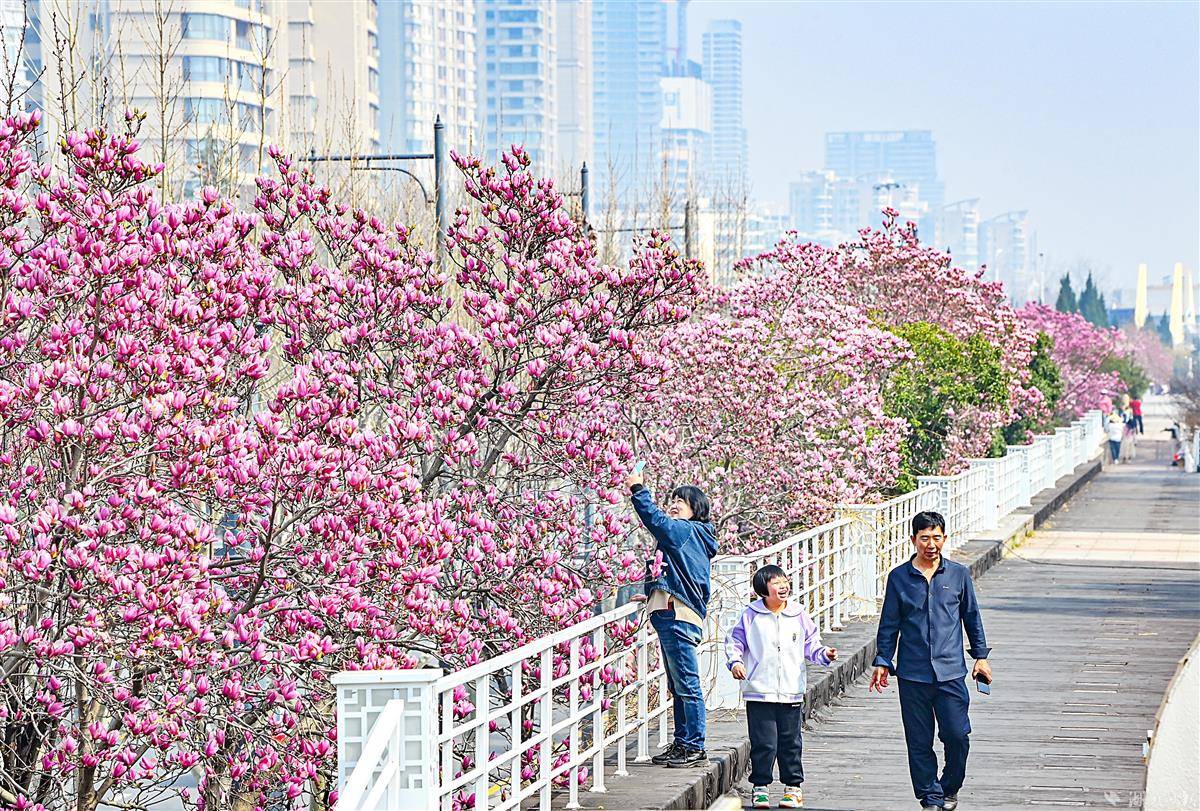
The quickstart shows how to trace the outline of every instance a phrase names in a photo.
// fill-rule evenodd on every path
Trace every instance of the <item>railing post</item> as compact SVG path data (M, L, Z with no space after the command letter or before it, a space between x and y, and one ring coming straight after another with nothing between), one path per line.
M1031 477L1032 473L1029 456L1032 449L1028 446L1007 446L1007 453L1016 460L1017 468L1016 478L1020 493L1017 506L1027 506L1031 505L1032 487Z
M883 595L877 594L879 578L879 519L881 506L877 505L863 504L859 505L846 505L839 508L839 517L850 520L847 530L850 534L852 567L851 589L856 609L853 613L859 616L873 615L877 609L877 600Z
M1000 466L1003 462L1002 458L987 458L970 461L973 468L977 463L986 473L986 482L982 499L982 529L993 529L998 527L1000 518L1000 505L1002 498L1000 487Z
M729 556L715 559L712 565L712 594L708 608L703 639L698 651L701 684L708 709L734 709L742 707L738 682L732 678L725 665L723 644L729 632L739 620L742 612L752 599L751 573L751 559L743 556Z
M1070 465L1071 457L1071 450L1070 445L1072 432L1070 428L1063 427L1055 428L1059 451L1056 455L1057 461L1056 476L1056 480L1068 474L1074 467Z
M353 808L338 806L338 811L384 811L401 808L417 811L436 811L439 793L436 738L438 733L436 682L442 675L440 668L379 671L347 671L336 674L331 681L337 692L337 779L339 794L347 786L360 764L365 746L377 721L391 701L403 701L403 712L392 726L382 758L373 763L361 762L367 776L361 798L376 801ZM355 783L363 784L361 771Z
M948 534L958 531L958 527L951 528L949 524L953 521L957 523L957 516L951 516L952 498L950 477L934 476L923 476L918 478L918 487L924 487L929 486L934 488L937 494L938 502L936 511L942 514L948 525L945 530Z

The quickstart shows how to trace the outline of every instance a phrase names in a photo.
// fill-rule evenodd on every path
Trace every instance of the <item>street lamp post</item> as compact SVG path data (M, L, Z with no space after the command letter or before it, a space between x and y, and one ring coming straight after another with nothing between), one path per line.
M314 149L306 156L298 156L298 160L311 163L326 162L352 162L351 171L392 171L399 172L413 179L421 190L423 202L434 206L438 232L435 241L436 252L440 267L444 254L444 241L449 223L447 202L445 160L444 125L438 115L435 120L433 131L433 153L395 153L356 155L352 154L332 154L318 155ZM434 164L434 193L432 201L424 184L416 174L402 167L372 165L372 163L387 163L414 160L431 160ZM361 162L362 166L352 165Z

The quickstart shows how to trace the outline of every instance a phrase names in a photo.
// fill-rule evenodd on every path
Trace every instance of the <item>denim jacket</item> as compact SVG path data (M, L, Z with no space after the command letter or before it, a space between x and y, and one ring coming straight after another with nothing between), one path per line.
M670 518L654 501L648 489L641 485L635 485L631 492L632 503L642 523L656 540L656 549L663 555L663 567L658 577L646 579L644 591L648 597L655 589L664 591L687 606L702 618L706 616L707 605L711 591L711 560L717 553L717 544L713 525L706 522Z

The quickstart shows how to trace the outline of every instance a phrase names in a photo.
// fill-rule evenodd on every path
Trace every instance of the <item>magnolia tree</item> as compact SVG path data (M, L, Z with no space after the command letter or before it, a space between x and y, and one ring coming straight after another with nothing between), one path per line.
M711 497L724 553L760 548L796 529L826 521L835 505L859 501L894 482L905 425L885 415L880 385L885 371L906 356L904 341L873 324L861 309L839 297L839 254L812 244L794 247L794 259L772 274L753 278L726 295L711 293L692 321L665 330L660 347L674 366L654 401L635 408L640 455L645 455L658 484L690 482L701 486Z
M1015 314L1000 283L983 280L984 270L971 273L953 265L949 254L920 244L914 224L899 225L894 211L886 210L883 229L863 232L858 243L843 246L847 256L846 286L864 308L876 312L883 321L894 326L922 322L934 324L963 343L981 339L997 350L1007 396L999 396L986 386L974 402L953 415L940 472L949 473L960 469L967 458L986 456L996 432L1018 413L1037 410L1042 397L1029 383L1029 365L1034 353L1035 335Z
M1150 383L1162 386L1170 385L1174 374L1174 354L1161 340L1153 329L1138 329L1130 325L1122 330L1124 342L1123 354L1139 365L1144 371Z
M62 144L69 170L61 176L34 164L29 151L37 115L0 124L0 471L0 520L7 543L0 550L0 803L17 808L144 807L163 798L186 772L197 780L184 799L200 808L250 807L312 791L315 805L328 805L334 742L329 674L342 668L414 666L420 659L458 667L582 617L605 591L640 573L613 502L632 451L616 420L618 405L653 387L667 368L662 353L638 338L686 318L696 274L662 239L651 238L624 269L601 266L549 183L535 181L518 151L497 170L457 157L473 205L453 222L442 268L406 231L339 204L281 155L249 213L240 213L209 189L193 204L163 208L146 185L162 168L140 162L133 131L72 133Z
M1019 317L1033 330L1044 333L1052 340L1051 356L1059 370L1063 393L1057 404L1055 416L1060 421L1071 421L1092 409L1111 410L1113 398L1126 390L1118 373L1105 368L1110 359L1123 356L1123 340L1120 332L1114 329L1097 328L1077 313L1064 313L1043 304L1028 303L1018 311Z
M955 472L968 458L986 455L997 430L1010 421L1019 409L1035 409L1041 397L1028 383L1035 334L1019 319L1008 304L1001 284L984 282L980 273L971 274L953 266L948 255L920 244L914 224L898 224L895 211L887 210L881 230L863 229L857 242L839 246L831 280L838 301L866 314L876 325L894 332L912 324L931 324L962 345L981 340L998 350L1002 385L984 387L963 407L949 415L948 432L938 438L941 455L936 468L925 472ZM744 264L748 267L756 267L766 275L802 270L809 261L809 248L794 238L786 238L772 251Z

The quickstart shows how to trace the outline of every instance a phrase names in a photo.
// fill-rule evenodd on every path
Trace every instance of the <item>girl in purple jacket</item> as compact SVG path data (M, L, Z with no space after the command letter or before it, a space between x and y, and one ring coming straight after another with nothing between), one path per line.
M803 800L800 784L804 779L802 764L802 704L807 684L805 660L826 666L837 657L836 649L823 646L815 623L805 612L798 599L789 600L791 583L783 569L772 564L756 570L753 580L753 589L761 598L750 605L726 639L727 664L733 677L742 682L751 746L751 781L754 787L752 802L755 808L771 808L768 787L773 779L774 763L778 760L781 781L785 784L780 808L802 808Z

